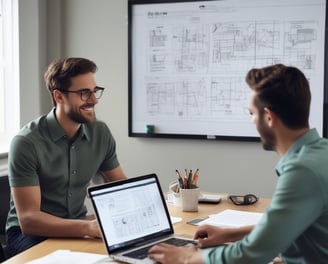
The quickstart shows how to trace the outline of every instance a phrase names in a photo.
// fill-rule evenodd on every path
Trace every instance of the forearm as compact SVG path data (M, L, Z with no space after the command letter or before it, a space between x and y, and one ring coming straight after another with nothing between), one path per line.
M234 228L230 228L226 229L225 235L226 241L227 242L234 242L242 239L248 234L249 234L254 227L255 226L244 226L246 227Z
M195 253L191 254L185 259L184 264L202 264L203 262L202 255L202 251L200 250L196 251Z
M66 219L55 216L40 211L38 212L34 212L26 213L20 216L19 217L20 225L23 233L29 235L33 235L49 237L83 237L87 236L94 237L101 237L97 226L95 227L90 220L76 219Z
M123 170L119 165L118 167L109 171L102 171L101 173L105 181L105 182L109 182L113 181L122 180L127 178L123 171Z
M217 227L209 225L205 225L199 227L195 234L194 239L198 240L198 247L203 248L211 247L233 242L243 239L253 228L253 226L249 226L238 228L225 228Z

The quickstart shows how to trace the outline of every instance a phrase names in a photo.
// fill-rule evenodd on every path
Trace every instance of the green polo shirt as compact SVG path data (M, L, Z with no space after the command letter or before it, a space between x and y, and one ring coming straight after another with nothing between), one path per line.
M281 252L284 264L300 263L327 263L328 255L328 140L320 138L316 130L312 129L299 138L289 149L276 166L276 170L279 177L274 195L271 203L265 212L261 220L245 238L230 245L207 249L203 250L203 263L227 263L231 264L242 263L262 264L269 262Z
M105 171L113 169L119 166L116 154L115 142L109 129L105 123L98 121L88 124L82 124L77 138L72 142L58 123L55 116L54 109L47 115L42 116L23 127L17 136L12 140L8 157L9 171L9 181L11 187L32 186L40 186L41 192L41 210L50 214L60 217L73 219L85 216L86 212L86 208L84 204L86 193L86 189L92 177L99 170ZM10 208L6 229L19 225L17 215L13 201L11 199Z

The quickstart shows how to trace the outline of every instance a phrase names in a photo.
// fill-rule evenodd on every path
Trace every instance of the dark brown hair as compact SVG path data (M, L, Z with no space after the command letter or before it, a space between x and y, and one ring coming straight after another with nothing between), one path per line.
M257 69L251 69L246 76L246 82L255 93L255 104L261 113L265 106L275 113L288 128L295 129L308 127L309 125L308 121L311 101L311 94L308 81L304 75L299 69L281 64L274 65Z
M94 74L97 70L97 66L94 62L84 58L77 58L71 57L73 58L65 58L57 60L53 62L49 65L47 70L44 75L44 79L45 81L46 87L52 96L53 104L56 105L56 103L53 97L53 91L56 89L64 91L67 91L71 84L71 78L81 74L85 74L90 72Z

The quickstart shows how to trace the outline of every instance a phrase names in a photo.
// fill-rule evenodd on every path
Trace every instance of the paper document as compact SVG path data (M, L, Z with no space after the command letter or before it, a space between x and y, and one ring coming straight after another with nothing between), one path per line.
M209 217L202 221L197 224L200 225L207 224L222 227L240 227L252 225L256 225L262 217L263 213L252 212L248 212L228 209L219 213L211 215Z
M180 217L170 216L172 224L174 224L182 221L182 218Z
M45 256L29 262L26 263L31 264L59 264L57 263L66 264L76 263L81 264L90 264L111 263L115 263L108 255L100 254L89 253L66 250L57 250Z

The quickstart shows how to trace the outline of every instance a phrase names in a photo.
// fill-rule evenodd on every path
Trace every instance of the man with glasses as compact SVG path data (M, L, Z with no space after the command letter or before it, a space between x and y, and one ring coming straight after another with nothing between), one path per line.
M114 138L106 124L96 119L94 108L105 89L97 86L94 77L97 67L95 63L83 58L66 58L51 63L44 75L46 86L51 95L54 107L47 115L42 116L23 127L17 136L12 140L8 157L9 169L9 177L12 195L6 229L8 240L7 252L10 257L50 237L101 237L96 219L86 219L87 212L84 202L86 195L86 189L93 176L100 172L106 181L112 181L126 178L117 158Z

